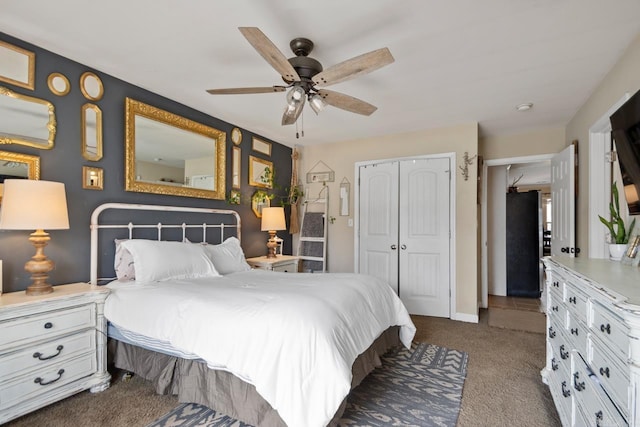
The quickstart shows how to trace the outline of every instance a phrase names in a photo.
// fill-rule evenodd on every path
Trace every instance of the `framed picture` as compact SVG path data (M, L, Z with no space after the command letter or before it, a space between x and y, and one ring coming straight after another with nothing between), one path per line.
M627 249L621 261L623 264L634 265L638 265L640 258L638 254L640 243L640 234L632 239L630 239L628 244Z
M241 172L241 148L234 145L232 152L232 189L241 189L241 182L240 178Z
M253 150L271 157L271 143L261 140L253 136L252 141L252 148Z
M272 188L273 163L269 161L252 156L249 156L249 185L259 187L268 188Z
M334 177L334 171L328 171L326 172L311 172L307 173L306 179L307 183L314 183L333 182L335 178Z

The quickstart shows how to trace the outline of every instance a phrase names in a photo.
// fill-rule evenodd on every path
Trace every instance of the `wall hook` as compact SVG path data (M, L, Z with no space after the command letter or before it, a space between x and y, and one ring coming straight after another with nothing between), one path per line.
M459 166L465 181L467 181L469 177L469 175L468 166L473 163L473 160L478 156L476 155L472 156L474 157L469 157L469 153L465 151L463 157L464 166Z

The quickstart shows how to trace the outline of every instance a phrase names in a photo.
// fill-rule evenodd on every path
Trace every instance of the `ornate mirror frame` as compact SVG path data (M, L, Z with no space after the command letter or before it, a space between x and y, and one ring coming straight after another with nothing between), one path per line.
M131 191L168 195L225 200L226 154L226 133L219 130L135 100L127 97L126 103L125 174L125 191ZM215 188L211 190L186 186L166 184L139 180L136 171L136 117L141 117L205 137L211 139L211 156L215 155L215 169L214 174ZM176 153L180 151L180 141L174 141Z
M8 83L28 89L34 90L35 82L35 53L18 47L6 42L0 40L0 81Z
M38 104L43 106L42 112L47 116L39 126L48 134L47 139L44 139L29 135L25 135L18 133L10 132L0 124L0 144L17 144L42 149L53 149L56 132L55 108L51 102L41 99L25 95L19 94L5 87L0 86L0 97L5 96L25 103L31 103ZM0 121L2 118L2 111L0 111ZM28 108L29 104L25 104Z
M84 159L91 161L99 161L103 156L103 150L102 111L97 105L88 103L82 106L81 121L82 141L81 152Z

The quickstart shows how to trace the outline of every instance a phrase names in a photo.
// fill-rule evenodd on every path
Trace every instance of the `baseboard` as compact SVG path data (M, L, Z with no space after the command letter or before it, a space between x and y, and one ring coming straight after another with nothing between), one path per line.
M460 313L456 313L450 318L453 320L466 322L471 323L478 323L479 321L479 317L477 314L473 315L474 314Z

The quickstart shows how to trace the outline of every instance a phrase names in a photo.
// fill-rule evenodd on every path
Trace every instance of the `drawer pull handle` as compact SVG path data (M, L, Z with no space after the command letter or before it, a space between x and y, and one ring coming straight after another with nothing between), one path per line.
M552 358L551 363L551 367L553 371L554 371L558 370L559 366L555 358Z
M50 322L48 322L44 324L44 328L47 329L51 329L53 326L54 325Z
M595 412L596 421L596 425L597 427L601 427L601 423L600 423L603 419L603 413L601 410L596 413Z
M52 380L45 382L44 383L41 377L38 377L33 381L37 384L44 386L51 384L59 380L65 372L64 369L60 369L57 373L58 377Z
M576 298L575 296L573 297L569 297L569 302L575 304L576 304Z
M554 328L550 326L548 330L548 334L550 338L555 338L556 334L556 332L552 329Z
M571 334L573 334L577 336L578 336L578 328L573 329L572 327L571 329Z
M560 347L560 355L563 360L566 360L569 356L569 352L564 350L566 346L562 345Z
M571 393L570 389L566 389L566 381L563 381L561 385L562 387L562 393L565 398L570 396L571 394Z
M606 376L608 379L610 376L610 371L608 367L604 368L600 367L599 370L601 376Z
M558 312L559 308L557 305L552 307L552 311L554 311Z
M555 287L559 287L559 283L560 282L556 281L554 283L553 281L553 286Z
M37 352L33 354L33 358L36 358L42 361L51 359L56 357L60 354L63 349L63 345L58 345L56 349L57 351L58 352L49 356L43 357L43 353Z
M579 380L579 372L575 372L574 375L574 387L577 391L581 391L585 389L585 382L578 382Z
M610 328L610 324L607 324L606 326L603 324L600 325L600 330L603 332L607 332L605 333L609 334L611 333Z

